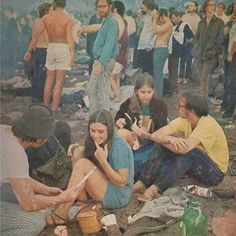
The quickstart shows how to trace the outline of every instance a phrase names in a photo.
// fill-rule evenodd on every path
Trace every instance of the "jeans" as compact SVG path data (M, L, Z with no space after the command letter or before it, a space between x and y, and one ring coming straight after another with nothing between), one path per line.
M1 228L1 235L8 236L36 236L42 231L45 226L45 217L43 213L39 211L35 212L27 212L21 209L16 198L16 197L9 184L2 184L0 189L1 193L1 210L0 214Z
M177 87L178 70L179 61L179 57L172 54L170 54L168 58L168 63L169 75L167 85L168 92L172 95L175 90Z
M208 89L209 77L216 64L218 59L217 56L215 58L211 58L211 59L204 61L206 60L198 60L197 63L198 69L197 67L198 73L198 77L200 89L200 93L205 96L208 96Z
M161 97L163 96L163 70L165 63L165 62L168 57L168 47L156 47L158 48L154 48L153 59L153 71L155 83L155 91L158 96Z
M227 100L225 108L225 112L223 116L226 117L230 117L234 115L236 104L236 54L231 62L229 62L228 82L228 88L227 92L228 96L227 95Z
M140 148L141 149L135 150L133 151L134 157L134 170L135 176L134 175L135 182L138 179L142 172L144 168L145 164L149 157L151 152L152 152L156 145L152 143L150 144L149 144Z
M32 100L36 102L42 102L43 100L44 89L46 78L47 70L45 66L46 61L47 49L45 48L37 48L35 49L34 58L34 72L32 82Z
M145 167L140 177L140 181L147 187L154 184L163 192L174 184L187 173L195 177L199 181L206 185L215 185L223 180L224 175L219 169L215 163L204 153L200 150L196 148L192 150L185 154L177 154L162 146L158 144L155 149L154 149L145 165Z
M192 77L192 44L188 44L185 48L184 55L181 57L180 62L180 66L179 77L182 78L191 79Z
M6 48L2 48L1 63L1 69L0 67L1 73L1 79L9 79L13 77L16 73L16 45L10 45Z
M110 90L110 80L113 69L115 64L115 60L111 59L108 63L107 65L102 65L102 71L101 75L94 75L92 71L88 86L88 90L90 106L89 110L90 114L92 114L99 109L104 109L108 111L110 110L109 96Z
M142 49L138 50L138 64L139 68L141 68L143 72L150 73L148 74L153 75L153 50L152 50L148 52L147 53L146 49Z

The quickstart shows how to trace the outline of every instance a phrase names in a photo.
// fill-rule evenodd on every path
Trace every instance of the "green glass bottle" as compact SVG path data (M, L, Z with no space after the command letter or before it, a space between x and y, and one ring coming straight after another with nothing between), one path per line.
M207 236L208 232L208 222L207 215L203 212L202 211L200 207L200 204L196 198L192 198L188 203L188 205L185 209L182 221L181 223L182 227L182 236Z

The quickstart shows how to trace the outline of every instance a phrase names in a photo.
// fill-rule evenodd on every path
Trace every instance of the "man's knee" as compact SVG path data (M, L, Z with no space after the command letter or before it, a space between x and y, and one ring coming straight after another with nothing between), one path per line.
M44 228L46 224L45 217L42 213L34 212L36 213L31 213L33 214L29 217L27 219L23 225L22 226L22 230L25 232L24 235L38 235Z

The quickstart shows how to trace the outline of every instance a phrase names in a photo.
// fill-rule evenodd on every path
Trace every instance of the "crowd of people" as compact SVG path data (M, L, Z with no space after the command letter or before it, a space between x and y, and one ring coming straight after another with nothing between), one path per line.
M73 34L76 19L65 10L66 0L54 0L54 4L44 3L39 6L39 18L33 22L31 39L24 53L24 60L29 61L33 56L34 71L32 83L32 103L11 126L1 125L2 148L1 163L2 167L1 178L1 234L6 235L38 235L46 225L64 224L68 221L70 208L76 202L84 202L92 199L100 203L103 208L121 208L127 206L133 192L144 191L139 200L143 202L151 201L170 187L187 173L203 184L211 186L220 183L223 179L228 167L229 155L226 137L221 127L209 113L208 84L211 73L215 68L224 65L224 84L225 94L222 108L224 117L232 117L235 111L236 97L236 1L230 6L228 16L224 14L227 5L210 0L204 0L199 14L197 2L192 1L187 4L187 12L183 14L175 9L158 8L154 0L143 0L142 12L138 12L134 17L125 11L125 4L121 1L97 0L95 5L96 13L90 20L90 24L82 26L76 33L76 37L87 34L87 49L90 56L90 76L88 84L88 92L90 105L89 110L90 114L84 146L73 144L68 148L67 158L73 167L66 170L71 172L62 191L56 177L49 185L45 179L36 178L32 161L38 167L47 165L50 159L38 159L29 154L29 149L38 150L46 145L50 146L51 138L56 139L54 129L54 117L59 107L64 80L67 72L73 67L75 58L75 44ZM110 111L110 100L120 102L120 78L130 64L142 70L135 82L133 94L121 104L114 118ZM175 95L177 84L193 82L195 89L180 92L177 97L177 105L178 117L168 122L168 109L165 99L165 95ZM24 20L17 26L12 8L5 8L5 16L9 15L8 26L23 30ZM5 63L12 63L14 54L5 54ZM165 83L164 72L168 67L168 79ZM13 49L16 45L9 41L7 48ZM58 154L57 150L52 156L53 160ZM40 211L49 207L50 211ZM66 138L64 132L61 138ZM64 176L60 173L58 179Z

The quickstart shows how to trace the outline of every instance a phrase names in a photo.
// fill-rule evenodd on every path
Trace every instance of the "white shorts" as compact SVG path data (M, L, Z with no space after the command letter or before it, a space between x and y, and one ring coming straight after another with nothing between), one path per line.
M115 65L113 69L112 74L120 74L121 70L122 72L123 67L124 66L119 63L119 62L115 62Z
M67 44L61 43L49 43L47 50L46 64L46 68L50 70L69 70L71 69L70 62L71 59L70 54L69 47Z

